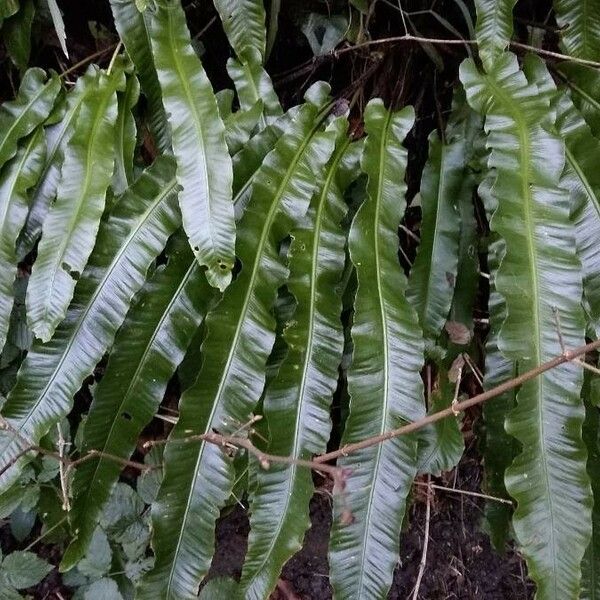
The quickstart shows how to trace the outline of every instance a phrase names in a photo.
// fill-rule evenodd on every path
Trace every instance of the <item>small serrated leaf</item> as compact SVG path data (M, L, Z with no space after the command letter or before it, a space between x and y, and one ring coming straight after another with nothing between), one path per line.
M90 577L95 578L101 577L109 572L112 559L112 553L106 533L101 527L97 527L93 534L92 538L85 556L79 562L77 565L78 570L83 574Z
M16 551L5 556L0 566L0 577L5 583L5 584L17 589L24 589L33 586L37 584L52 571L54 567L34 553L25 551Z
M86 588L83 596L83 600L123 600L123 597L119 590L117 582L110 578L105 577L94 582Z

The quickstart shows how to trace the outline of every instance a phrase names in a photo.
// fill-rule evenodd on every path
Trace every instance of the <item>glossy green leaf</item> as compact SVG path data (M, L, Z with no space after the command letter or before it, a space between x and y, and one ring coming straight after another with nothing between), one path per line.
M66 32L62 14L56 0L46 0L51 16L59 43L64 54L69 59L69 55L66 45Z
M259 100L253 107L248 110L239 110L233 113L226 119L224 119L225 125L225 138L230 154L234 154L240 151L250 138L257 125L262 115L263 109L262 101Z
M478 44L479 55L486 70L492 69L496 60L509 45L513 32L513 9L517 0L474 0L477 14L476 29L476 37Z
M560 28L561 42L561 50L567 54L574 57L596 61L600 60L600 0L555 0L553 2L557 24Z
M557 114L555 126L558 133L564 139L566 155L566 166L559 186L570 191L571 197L571 217L575 227L577 251L581 263L585 298L590 318L597 326L600 322L600 248L598 244L600 233L600 173L597 167L600 156L600 144L567 94L563 92L556 92L556 87L540 60L530 61L531 68L540 71L544 81L539 84L548 87L552 96L552 105Z
M592 538L584 556L582 564L582 580L580 600L597 600L600 596L600 507L599 503L600 495L600 387L598 379L591 376L587 372L584 387L584 395L586 410L586 416L583 426L583 438L588 451L587 470L590 477L594 499L594 506L592 514Z
M507 315L498 334L498 348L508 358L519 361L519 370L527 371L561 353L554 311L560 314L564 342L567 347L576 347L584 342L584 321L581 307L582 281L575 249L575 232L569 218L570 206L568 193L557 186L566 161L563 142L550 132L554 117L547 94L542 94L536 85L528 82L514 55L507 53L496 61L488 75L482 75L470 59L461 65L461 78L471 105L486 116L487 146L491 151L487 168L494 170L496 177L492 191L499 205L491 220L491 229L505 241L506 251L496 274L496 289L506 302ZM585 449L580 435L584 412L579 393L582 382L581 368L567 362L524 384L517 394L517 407L507 415L506 430L524 446L505 474L506 489L518 504L513 519L514 530L527 561L530 575L537 585L539 598L556 600L578 596L580 581L580 564L591 534L591 492L585 466Z
M19 5L19 0L0 0L0 19L4 19L8 18L17 13L19 9L20 3Z
M65 111L59 121L47 126L44 131L46 139L47 151L45 166L37 184L31 192L30 210L23 230L19 238L17 250L20 260L31 251L41 232L42 225L47 215L51 201L55 198L60 177L61 168L67 143L73 132L79 110L88 95L94 93L100 73L95 67L89 67L85 74L79 77L75 86L67 96Z
M235 218L239 220L251 198L252 192L252 177L261 165L264 158L273 148L282 135L289 130L297 115L300 107L294 107L273 123L253 136L249 141L233 158L234 173L233 188L235 199Z
M163 152L169 151L171 144L171 136L169 126L163 105L161 89L153 58L149 29L149 18L148 11L141 13L132 0L110 0L111 8L117 31L124 45L128 55L135 66L142 90L148 102L148 107L150 128L159 150Z
M233 487L235 474L231 460L217 446L203 442L191 443L181 442L186 436L210 432L213 428L222 431L246 422L261 394L265 379L265 366L275 338L275 321L271 311L279 287L286 280L287 270L279 253L279 244L306 213L317 183L314 176L328 160L333 148L333 134L320 132L320 107L308 101L298 112L290 128L263 162L253 181L252 196L240 221L237 251L242 269L219 305L206 318L208 334L203 344L204 362L196 383L183 394L180 404L180 415L165 451L165 474L157 502L153 507L153 546L156 558L155 567L145 578L139 593L141 599L188 598L197 594L198 586L208 570L213 551L215 522ZM315 101L322 105L325 99L322 92ZM310 98L317 96L313 88Z
M572 99L591 129L594 136L600 137L600 71L578 64L565 62L560 64L558 71L559 76L567 85L570 90Z
M435 130L429 137L429 156L423 172L420 191L422 216L419 247L411 270L407 297L418 313L420 323L425 335L435 341L441 332L448 316L452 300L458 264L458 247L460 231L460 223L457 205L457 196L462 184L465 156L465 148L464 139L452 144L444 144Z
M68 413L75 393L111 344L116 331L124 319L133 297L142 286L150 264L163 248L168 237L180 223L176 207L176 184L172 160L159 159L138 180L119 201L110 217L102 223L95 249L77 286L74 298L66 318L58 327L50 343L34 345L21 366L16 383L2 408L2 415L21 436L5 431L0 436L0 469L6 467L23 449L26 440L36 443L51 427ZM0 491L6 490L17 477L25 460L20 459L0 477Z
M101 216L104 210L106 193L111 180L114 166L114 128L117 116L117 103L116 90L125 83L122 69L116 69L110 76L103 73L98 75L95 91L89 92L79 110L72 135L65 149L60 179L57 188L57 196L51 207L42 227L42 239L38 247L38 255L30 277L26 299L29 324L35 336L45 342L51 338L56 327L65 316L70 301L77 281L86 264L95 242Z
M598 141L568 95L563 91L558 92L553 80L541 59L533 56L527 56L524 66L529 79L537 84L541 94L549 94L552 107L556 112L555 129L565 142L566 164L560 184L562 188L569 190L571 197L571 218L575 225L577 252L581 262L584 288L585 306L593 327L598 328L600 324L600 253L597 247L597 237L600 233L600 177L597 172L596 166L600 156Z
M112 189L115 194L119 195L125 191L134 181L133 162L136 143L137 129L132 110L137 103L139 98L140 85L135 75L129 75L123 92L118 95L118 114L115 126L115 162L112 183Z
M38 129L23 146L19 148L16 155L0 172L0 350L4 347L9 328L10 318L14 300L13 286L17 272L17 260L15 250L16 239L25 221L28 205L27 191L35 184L43 167L45 154L45 143L42 130Z
M325 451L331 428L329 413L332 397L337 385L338 371L343 349L341 282L345 259L345 233L341 225L346 210L342 194L358 173L358 155L356 146L349 146L346 118L339 118L330 125L337 135L337 148L324 173L315 172L315 179L323 182L302 224L294 230L289 259L290 274L287 288L294 297L298 306L283 327L285 357L267 388L262 409L269 429L269 453L306 459ZM304 535L310 526L308 510L313 488L311 470L293 465L272 464L268 470L259 469L251 499L250 534L246 559L240 583L246 598L260 599L270 596L285 562L301 547Z
M241 62L232 58L227 62L227 70L235 86L241 110L250 110L260 100L263 104L263 112L260 123L261 129L282 115L283 111L278 97L275 91L270 77L265 69L259 64L254 62L248 63Z
M349 25L347 18L343 15L338 14L326 15L314 12L310 12L304 19L301 28L302 33L304 34L312 51L313 55L318 57L326 55L334 50L336 46L342 42L348 29Z
M232 197L232 166L225 139L225 127L219 116L216 102L211 85L192 46L184 12L178 0L157 0L155 12L150 17L150 29L152 48L163 96L163 101L172 132L173 148L177 163L177 179L182 188L179 197L184 227L199 264L208 267L206 273L209 283L222 291L229 285L235 258L235 227Z
M458 256L461 227L459 203L465 196L469 201L473 193L474 181L469 177L468 168L473 138L473 119L469 118L469 110L455 102L453 116L448 125L443 142L435 131L429 136L429 156L422 175L420 192L422 217L419 247L410 274L407 298L416 309L424 335L434 342L440 334L448 317L454 293L454 287L458 272Z
M298 113L296 109L292 109L274 124L269 126L253 137L245 147L233 158L234 166L234 199L236 222L240 219L251 196L253 179L265 157L274 147L277 141L292 125L294 116ZM200 347L206 332L199 329L189 349L178 370L178 376L183 392L195 382L201 362L201 356Z
M167 384L181 361L198 327L215 295L190 251L186 240L179 238L168 251L168 264L159 270L148 283L118 334L104 375L94 394L94 399L84 426L82 451L98 450L105 454L128 459L133 451L142 428L152 419L165 392ZM70 517L72 528L76 533L62 560L61 568L67 570L80 560L89 543L102 508L110 496L112 486L116 481L123 466L113 460L98 458L83 464L77 469L73 483L74 502Z
M266 43L265 12L263 0L213 0L214 5L218 12L228 39L236 55L241 61L249 63L262 63L264 59Z
M268 59L273 48L278 31L279 14L281 9L281 0L269 0L269 17L267 29L266 53L265 58Z
M464 439L461 431L459 418L448 417L420 430L418 434L419 441L417 462L419 474L429 473L437 476L442 472L451 470L459 463L464 451ZM450 406L454 396L455 384L448 380L448 372L440 372L438 376L437 386L432 392L428 412L433 413L444 409Z
M43 70L36 68L32 68L25 73L16 100L0 105L0 130L3 134L0 138L0 168L15 155L19 141L34 131L34 129L46 119L50 113L60 89L60 83L58 77L52 76L48 81Z
M407 154L401 143L414 123L414 110L408 107L398 112L388 112L380 100L372 100L365 110L365 128L368 135L362 157L362 169L368 175L367 198L358 211L352 223L349 244L350 254L358 278L352 334L354 353L348 372L348 389L351 397L350 409L341 445L363 440L424 416L425 406L420 371L423 365L424 344L416 313L405 297L407 282L398 259L399 240L397 228L404 211L406 186L404 182ZM399 538L407 497L417 470L417 436L401 436L385 443L362 450L340 459L337 465L352 472L346 486L347 507L355 518L350 524L340 522L340 501L336 503L329 556L332 587L337 598L344 599L385 597L391 585L393 572L399 556Z
M480 241L474 199L474 191L481 178L481 165L485 160L486 153L482 117L469 107L468 124L466 128L469 148L469 158L463 181L463 186L458 197L458 206L460 222L460 235L458 253L458 270L450 313L450 320L464 325L471 333L474 328L474 314L480 279L479 250ZM457 98L461 111L467 110L468 104L461 105Z
M505 431L505 420L509 413L515 406L515 391L511 390L484 403L482 409L485 432L483 451L484 475L484 488L486 493L497 498L508 498L504 480L505 472L515 458L518 449L515 439ZM498 266L504 246L502 241L498 240L490 246L488 257L490 272L490 295L488 303L490 326L485 348L485 364L484 389L492 389L516 376L516 365L513 361L504 357L498 346L498 336L503 322L506 316L506 305L503 298L495 289L495 279ZM499 552L503 552L510 533L511 521L513 507L508 504L490 500L485 505L486 525L493 545Z
M25 0L18 13L5 21L2 27L2 37L8 53L14 64L22 71L26 69L28 64L31 51L31 28L35 11L33 0Z

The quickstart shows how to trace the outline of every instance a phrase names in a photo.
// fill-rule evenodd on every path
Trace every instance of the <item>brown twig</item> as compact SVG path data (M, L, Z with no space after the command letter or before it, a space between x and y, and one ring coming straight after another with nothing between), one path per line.
M437 45L459 45L470 46L477 45L477 40L471 39L443 38L429 38L407 34L400 36L395 36L375 39L333 50L326 54L310 59L293 70L282 73L280 79L276 78L278 85L286 83L299 77L305 73L311 71L324 61L328 59L335 59L344 54L372 46L409 42ZM584 65L600 69L600 62L571 56L535 47L515 41L511 41L509 46L548 57Z
M58 438L58 452L61 459L59 463L59 476L62 498L62 507L63 511L70 512L69 488L68 484L69 478L69 466L66 466L62 459L64 459L65 455L64 451L67 444L66 443L63 434L61 424L57 422Z
M59 77L63 78L74 71L90 62L99 57L110 52L112 52L117 48L118 44L113 44L86 57L60 73Z
M430 38L408 34L407 35L387 37L368 41L337 50L333 50L330 54L337 58L339 55L354 51L363 47L367 47L380 44L411 42L425 43L439 45L478 45L477 40L471 39L441 38ZM535 47L515 41L511 41L509 46L549 57L576 63L596 68L600 68L600 62L575 57Z
M145 447L174 442L187 443L197 441L203 441L226 447L232 446L246 449L256 456L260 462L265 461L264 465L267 469L269 463L278 463L295 464L331 474L334 479L341 476L340 469L322 464L357 451L374 446L399 436L412 433L428 425L457 414L502 394L517 387L562 364L569 362L577 362L579 357L600 348L600 339L590 343L571 350L566 350L560 355L524 373L493 388L468 399L454 403L450 407L429 415L419 420L376 436L371 437L356 443L350 444L331 452L317 456L312 460L302 460L287 456L281 456L264 453L254 446L248 438L227 436L216 433L208 433L185 437L177 440L152 440L145 443Z
M4 466L0 468L0 478L22 457L31 452L51 457L58 461L60 465L66 467L65 471L60 476L62 486L66 484L71 469L95 457L100 457L143 471L155 469L160 467L160 465L149 465L125 459L112 454L93 449L88 452L79 458L74 460L63 454L61 447L61 439L59 435L59 450L58 452L47 449L31 442L20 433L20 431L13 427L7 419L0 415L0 431L5 431L11 434L21 442L23 448L12 457ZM63 501L65 497L65 488L63 488Z
M346 480L350 472L346 469L330 465L317 463L313 460L301 459L289 456L274 455L264 452L254 445L248 437L241 437L234 435L225 435L214 432L207 433L189 436L175 440L150 440L143 444L145 448L166 443L172 443L176 442L187 443L200 441L218 446L225 449L244 449L250 454L256 457L262 469L268 470L273 463L292 465L309 468L317 472L326 473L332 478L334 485L333 494L342 500L341 522L351 522L353 517L346 502L345 492ZM253 417L249 423L253 423L258 417Z
M412 596L412 600L418 600L419 593L422 579L426 568L429 538L431 511L431 498L433 494L433 490L431 486L431 475L428 475L427 486L428 484L426 510L425 520L424 537L422 553L417 578Z
M467 496L471 496L509 505L513 505L512 501L506 498L502 498L482 493L443 486L431 483L415 481L413 485L419 485L429 487L433 489Z
M560 355L492 389L465 400L456 403L455 405L429 415L418 421L410 423L398 428L353 444L349 444L337 450L315 457L314 462L318 463L327 462L360 450L379 444L396 437L414 432L428 425L436 422L489 400L515 388L562 364L573 361L577 358L600 348L600 339L590 343L571 350L566 351Z

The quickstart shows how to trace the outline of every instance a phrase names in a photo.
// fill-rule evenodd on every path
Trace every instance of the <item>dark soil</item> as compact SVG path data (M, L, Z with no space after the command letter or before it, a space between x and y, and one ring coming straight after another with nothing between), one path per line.
M432 501L429 538L426 568L420 585L419 600L526 600L533 597L534 586L527 578L525 565L518 553L511 549L503 556L493 549L486 534L481 529L484 501L478 497L435 489ZM331 522L331 508L327 492L317 492L312 499L310 512L312 525L305 538L303 549L287 563L281 575L286 587L303 600L329 600L332 596L332 589L329 583L327 557L328 539ZM426 493L417 491L413 505L409 511L407 531L401 536L401 561L395 573L393 586L387 598L394 600L411 598L417 577L422 554L426 509ZM230 514L222 518L217 528L217 547L210 576L228 576L239 577L246 548L246 538L249 530L247 514L237 506ZM455 472L448 474L438 483L467 492L480 490L481 466L477 458L466 456ZM291 593L276 590L270 600L293 600Z

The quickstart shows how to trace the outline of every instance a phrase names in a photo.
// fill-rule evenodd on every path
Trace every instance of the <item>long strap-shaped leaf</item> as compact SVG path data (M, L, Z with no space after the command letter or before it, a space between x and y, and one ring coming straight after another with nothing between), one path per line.
M147 11L142 14L138 9L135 1L127 0L110 0L111 8L117 31L131 60L134 64L139 78L142 90L148 101L148 105L150 129L153 134L159 150L163 152L169 151L171 146L171 137L165 111L163 106L161 89L154 63L148 27L149 18Z
M425 408L420 370L423 364L424 344L416 313L405 298L407 282L398 260L398 225L404 211L406 186L404 182L407 153L401 144L414 122L414 110L409 107L395 113L387 111L380 100L372 100L365 109L365 128L368 135L362 158L362 169L368 175L367 198L358 211L351 226L349 248L358 279L352 335L354 350L352 364L348 371L348 388L351 396L350 413L346 423L342 445L365 439L424 416ZM334 516L330 552L331 580L337 598L346 599L384 597L390 587L399 552L399 539L406 499L417 471L417 438L404 436L353 454L341 460L338 465L351 471L346 490L349 507L354 517L352 524L342 523L339 514Z
M88 94L93 93L97 86L98 70L91 65L83 76L79 77L75 86L67 95L65 111L59 121L46 127L45 132L47 150L45 165L37 184L31 192L30 209L24 228L18 243L18 254L21 258L31 251L39 236L51 202L55 197L60 177L60 172L67 143L72 134L79 111Z
M453 469L459 462L464 452L464 440L460 425L460 420L456 418L447 418L422 429L418 434L418 456L417 461L419 474L427 473L437 475L441 472ZM439 368L428 404L428 413L434 413L450 406L454 396L455 383L450 380L449 373L446 368Z
M184 13L179 0L156 0L156 10L150 18L151 42L165 107L172 132L173 149L177 162L177 179L182 188L179 197L184 227L199 264L209 267L206 272L209 283L222 291L229 285L235 257L235 227L232 197L232 166L225 139L225 127L220 117L211 85L191 43Z
M540 59L529 56L525 65L529 79L534 80L541 93L549 93L553 107L556 111L556 130L564 140L566 155L566 165L560 185L571 192L571 215L575 228L577 251L583 271L584 294L590 318L596 327L600 326L600 247L597 242L600 237L600 172L597 167L600 156L600 146L598 141L568 95L563 91L558 92L550 75Z
M148 283L136 305L130 312L116 339L105 373L96 390L84 428L83 451L95 450L127 459L133 451L141 429L151 420L164 394L169 380L182 359L215 294L215 290L209 286L185 239L178 238L168 251L169 261ZM103 457L83 464L77 469L73 483L74 504L70 514L71 526L75 535L62 560L61 568L67 570L81 559L89 546L100 513L107 500L122 468L118 462Z
M137 131L135 119L131 111L138 101L140 88L139 82L134 74L129 74L127 80L124 91L118 95L118 114L115 127L115 163L112 181L112 190L114 194L121 195L134 180L133 169L133 161L136 143Z
M263 102L263 114L260 122L261 128L272 122L282 114L282 108L270 77L264 68L257 62L245 63L231 58L227 63L227 70L235 86L241 110L250 110L259 100Z
M571 93L571 98L589 126L594 136L600 137L600 71L575 63L569 63L565 61L559 65L557 71L562 79L567 85Z
M214 5L218 12L228 39L237 57L244 62L262 64L264 60L266 41L265 12L263 0L213 0Z
M565 163L562 141L544 129L552 127L553 112L549 108L548 98L525 78L514 55L508 53L498 59L488 75L481 75L471 60L461 64L461 79L472 107L486 115L487 146L492 150L487 164L497 175L492 191L499 204L490 224L506 243L506 252L497 272L496 288L506 301L507 315L499 334L498 345L504 355L519 362L519 370L529 370L561 352L554 309L559 312L565 346L574 347L583 342L584 324L581 306L582 286L579 263L575 253L574 229L569 219L569 194L557 186ZM527 560L530 574L538 586L539 598L546 599L575 598L579 591L581 559L590 538L591 494L585 466L585 450L581 437L583 410L579 393L582 382L581 370L575 365L567 363L523 385L517 395L517 407L507 417L507 431L521 442L523 449L506 473L506 489L519 503L513 519L514 529Z
M16 13L19 9L19 0L5 0L0 3L0 19L5 19L10 17Z
M235 474L231 463L220 449L212 444L185 442L182 438L225 428L233 422L245 423L260 397L265 379L265 366L274 341L275 323L271 310L275 301L277 288L284 283L288 272L279 253L279 244L305 214L317 183L314 176L328 160L333 148L333 133L319 132L319 107L309 102L299 112L290 129L266 158L254 179L252 196L239 225L238 254L243 269L218 306L206 319L208 334L203 345L204 363L196 384L185 392L180 403L180 417L165 451L165 475L157 502L153 508L153 546L156 556L155 569L145 578L139 594L142 599L174 599L195 597L200 582L208 570L213 551L215 521L233 486Z
M345 235L341 225L345 210L342 194L358 173L358 155L356 146L350 146L346 136L347 122L344 117L333 122L337 137L337 149L324 175L315 172L316 179L324 181L302 226L294 230L290 256L290 277L287 286L296 299L297 307L283 331L288 352L274 380L269 385L262 405L270 433L269 451L275 454L305 459L325 451L331 427L329 415L331 400L336 387L344 340L340 316L342 309L340 284L345 260ZM275 585L285 562L301 547L304 535L310 524L308 509L313 490L311 475L308 469L294 465L272 465L268 470L260 470L256 475L256 489L252 496L250 533L248 551L241 581L246 598L260 599L268 597Z
M14 299L13 285L17 271L17 260L15 252L15 245L17 236L25 221L28 205L27 190L33 186L37 180L43 167L45 152L45 143L41 127L32 135L28 142L18 149L16 156L0 172L0 349L3 348L7 336Z
M495 497L507 498L507 494L504 479L505 472L512 462L516 454L517 446L515 441L505 430L504 426L507 415L515 407L515 392L511 390L485 403L482 410L485 429L485 438L483 450L485 477L485 491ZM506 316L506 305L504 299L495 289L495 279L501 256L504 252L504 244L502 240L497 240L489 246L488 263L490 271L490 295L488 305L490 328L486 342L484 388L491 389L510 379L516 375L515 362L503 356L498 346L498 337L501 326ZM512 507L508 504L495 501L487 501L485 509L486 521L492 543L497 550L502 552L509 536Z
M478 44L479 54L486 70L493 68L494 62L509 45L513 32L513 9L517 0L475 0L477 16L476 29L476 37Z
M73 134L66 149L56 198L42 227L42 239L38 247L38 256L33 266L26 297L29 324L35 336L46 342L51 338L58 323L64 318L77 281L85 266L94 246L99 225L105 206L106 191L111 181L114 165L114 127L117 116L117 104L116 89L124 84L123 70L117 69L111 75L99 74L95 90L87 95L84 104L80 107Z
M600 60L600 0L554 0L554 7L557 24L561 29L561 47L564 52L574 57L596 61Z
M516 405L516 392L512 390L485 403L481 409L485 428L482 449L484 468L484 489L493 497L508 498L504 478L506 469L511 465L519 449L516 440L506 432L505 421L508 414ZM496 279L498 267L504 254L505 242L496 234L492 232L487 257L488 262L490 291L488 302L488 310L490 327L485 346L485 373L483 383L485 389L491 389L517 375L517 362L504 356L498 345L499 333L506 316L506 302L496 289ZM485 508L485 524L493 546L502 553L511 534L512 506L495 501L487 501ZM498 206L498 201L492 191L496 178L495 172L484 170L485 176L478 188L478 194L484 205L486 215L489 222Z
M467 172L463 184L464 188L472 192L470 196L461 192L459 199L459 210L461 229L458 254L459 258L454 293L450 313L450 320L463 324L472 332L474 324L473 316L480 276L480 269L478 251L480 237L477 230L477 222L475 216L475 207L473 201L472 191L478 180L478 176L474 170ZM478 143L478 138L483 139L482 122L479 132L473 141L474 145Z
M73 396L112 342L116 331L124 319L132 299L143 284L148 267L164 246L168 237L180 223L176 205L176 182L174 176L174 164L169 159L159 159L118 202L113 213L101 226L95 250L78 284L74 298L66 318L58 327L51 341L46 344L36 344L28 354L20 369L17 381L2 409L2 415L20 435L16 437L12 431L4 431L0 438L0 469L8 466L27 445L26 441L36 443L52 426L69 412ZM18 476L22 462L20 459L0 477L0 492L8 487Z
M28 135L47 118L51 111L60 89L60 82L57 76L53 76L47 81L46 75L42 69L32 68L25 73L16 99L0 106L0 168L15 155L19 140Z
M583 427L583 438L588 451L587 470L591 481L594 498L594 506L592 514L592 538L582 561L582 582L580 600L600 600L600 407L600 387L598 379L588 373L583 389L586 411L586 416Z
M181 249L178 236L164 272L157 273L129 315L116 339L106 371L97 389L86 421L84 438L87 448L126 459L131 455L141 431L155 412L171 377L181 361L184 353L195 341L195 330L217 292L209 286L196 260L185 262L187 254ZM65 570L74 564L85 554L102 508L108 499L111 487L117 480L121 467L113 460L98 459L84 464L76 472L73 488L74 498L71 516L72 528L78 532L76 541L68 548L61 565ZM274 146L278 136L290 123L286 121L272 126L246 146L243 168L240 162L237 200L245 197L246 189L265 156Z
M422 174L421 187L421 200L422 218L419 247L410 275L407 297L417 311L424 334L433 342L438 338L447 320L452 301L457 274L460 231L460 217L458 205L462 196L471 197L473 189L464 185L473 138L468 130L473 128L473 120L469 118L469 111L464 109L464 97L462 111L458 102L454 103L453 119L448 125L443 142L435 131L429 136L429 157Z
M262 117L263 107L262 101L259 100L254 106L247 110L240 110L230 113L224 121L226 129L225 135L226 141L230 154L234 154L240 151L249 140L259 121Z

